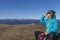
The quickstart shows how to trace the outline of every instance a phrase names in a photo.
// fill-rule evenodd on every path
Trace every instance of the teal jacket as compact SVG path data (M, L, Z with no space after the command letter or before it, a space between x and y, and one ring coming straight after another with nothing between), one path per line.
M40 20L40 22L45 23L46 27L45 33L46 32L50 33L51 32L55 32L57 35L58 29L58 22L56 18L56 16L55 16L52 18L47 18L44 16L42 16ZM45 18L46 18L46 19L45 20Z

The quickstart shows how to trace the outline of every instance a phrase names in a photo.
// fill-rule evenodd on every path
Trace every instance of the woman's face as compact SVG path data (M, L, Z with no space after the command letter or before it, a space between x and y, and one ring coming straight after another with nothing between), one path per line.
M45 15L48 17L52 17L52 16L51 12L50 14Z

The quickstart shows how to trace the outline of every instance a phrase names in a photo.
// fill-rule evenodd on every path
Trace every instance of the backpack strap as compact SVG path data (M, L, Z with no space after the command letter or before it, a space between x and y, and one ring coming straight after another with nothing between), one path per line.
M43 39L45 34L43 33L41 33L40 35L39 33L38 40L42 40Z

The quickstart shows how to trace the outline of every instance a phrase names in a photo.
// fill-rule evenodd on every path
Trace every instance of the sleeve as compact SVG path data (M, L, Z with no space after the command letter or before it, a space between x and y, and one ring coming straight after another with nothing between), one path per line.
M40 22L45 23L45 19L44 18L46 17L42 15L41 19L40 17Z
M52 32L58 31L58 22L55 18L53 25L52 24L53 28L49 31L49 33Z

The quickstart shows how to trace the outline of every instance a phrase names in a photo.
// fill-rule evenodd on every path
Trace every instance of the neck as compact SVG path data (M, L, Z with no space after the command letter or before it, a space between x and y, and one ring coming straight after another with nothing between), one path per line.
M52 17L47 17L50 18Z

